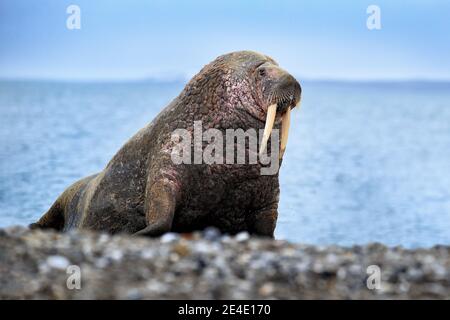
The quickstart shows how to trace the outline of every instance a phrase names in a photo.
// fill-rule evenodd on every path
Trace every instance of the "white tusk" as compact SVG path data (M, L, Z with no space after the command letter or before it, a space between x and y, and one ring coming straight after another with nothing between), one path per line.
M289 106L285 113L282 117L282 121L281 140L281 145L280 158L282 158L284 154L287 144L289 132L290 124L290 115L291 109Z
M268 107L265 125L262 141L260 146L259 155L261 156L265 149L266 149L267 143L272 131L276 114L276 112L277 104L273 104Z

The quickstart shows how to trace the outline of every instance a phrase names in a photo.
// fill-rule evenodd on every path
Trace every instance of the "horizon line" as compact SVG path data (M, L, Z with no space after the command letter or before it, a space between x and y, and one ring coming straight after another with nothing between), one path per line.
M0 77L0 82L29 82L72 83L99 83L97 84L104 83L144 83L148 82L161 83L186 83L193 77L153 77L113 78L69 78L47 77ZM301 82L344 83L450 83L450 78L413 77L399 77L377 78L355 78L312 77L300 77L296 76L297 79L302 79Z

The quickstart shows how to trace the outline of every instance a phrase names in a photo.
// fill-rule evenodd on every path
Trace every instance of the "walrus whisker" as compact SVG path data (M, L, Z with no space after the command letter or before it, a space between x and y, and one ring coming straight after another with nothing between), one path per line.
M266 148L268 140L272 131L276 114L277 104L273 104L268 107L265 125L262 141L260 146L259 155L261 156L264 151Z

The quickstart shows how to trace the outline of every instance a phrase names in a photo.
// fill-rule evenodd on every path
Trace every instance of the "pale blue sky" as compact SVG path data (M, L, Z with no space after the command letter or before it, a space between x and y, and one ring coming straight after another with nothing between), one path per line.
M259 51L272 56L291 73L304 78L331 79L450 79L450 0L427 0L393 1L386 0L320 1L265 1L235 0L219 1L201 0L183 1L151 0L147 1L129 0L70 0L0 0L0 78L35 78L77 80L165 78L169 79L190 77L206 63L223 53L246 49ZM381 7L382 30L370 31L366 28L366 9L371 3ZM66 7L75 3L81 7L81 30L67 30L66 25Z

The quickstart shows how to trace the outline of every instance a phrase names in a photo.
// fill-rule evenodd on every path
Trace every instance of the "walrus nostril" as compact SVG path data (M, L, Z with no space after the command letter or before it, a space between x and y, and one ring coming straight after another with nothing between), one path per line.
M300 95L301 93L301 89L300 85L296 79L292 76L288 74L281 77L278 82L278 90L286 92L289 92L295 95Z
M280 89L287 89L293 87L297 81L290 75L289 74L287 75L282 76L279 82L279 85Z

